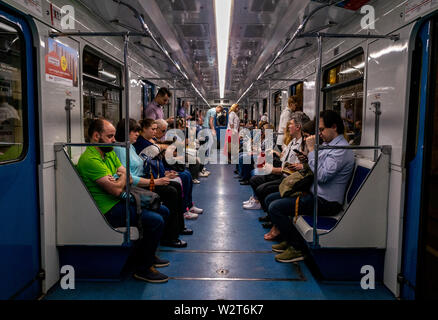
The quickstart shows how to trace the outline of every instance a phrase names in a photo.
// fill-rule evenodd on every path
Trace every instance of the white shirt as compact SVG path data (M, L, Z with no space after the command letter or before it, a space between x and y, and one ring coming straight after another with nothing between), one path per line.
M287 127L288 123L291 119L293 113L291 109L287 108L284 110L283 110L280 116L280 118L278 130L277 145L283 145L284 133L286 129L287 131L286 125Z
M240 120L238 116L235 112L232 112L229 114L228 123L227 129L231 130L235 133L237 133L239 132ZM233 129L231 129L231 125L233 125Z
M291 164L300 163L296 153L292 149L297 149L301 151L300 146L301 148L302 138L301 136L298 140L296 138L292 139L292 140L285 149L283 155L280 160L282 161L282 167L284 167L284 164L287 162Z

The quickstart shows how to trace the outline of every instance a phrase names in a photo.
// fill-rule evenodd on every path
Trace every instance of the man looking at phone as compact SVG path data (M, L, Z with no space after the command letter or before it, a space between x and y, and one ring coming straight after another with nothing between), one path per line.
M347 149L326 149L318 151L317 193L318 191L318 215L323 216L333 216L341 212L346 188L354 167L354 156L352 151ZM303 260L302 250L305 250L306 246L302 242L300 235L288 216L294 215L296 198L281 198L279 193L270 194L266 199L266 204L273 223L278 227L282 236L285 241L277 245L272 246L274 251L283 252L274 258L280 262L293 262ZM339 114L332 110L326 110L321 112L319 122L319 131L323 146L350 146L343 136L344 130L344 125L342 119ZM314 195L311 193L300 198L300 214L310 215L313 213ZM306 145L309 151L308 158L309 167L314 171L315 163L315 135L306 138ZM312 185L310 192L314 190Z

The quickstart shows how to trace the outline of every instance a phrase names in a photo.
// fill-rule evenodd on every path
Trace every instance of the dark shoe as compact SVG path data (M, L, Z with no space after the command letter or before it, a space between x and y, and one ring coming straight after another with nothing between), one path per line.
M191 235L193 234L193 230L192 229L184 228L185 229L181 231L180 234L183 235Z
M187 247L187 242L179 239L175 239L177 240L162 240L160 243L161 246L165 246L169 247L180 248Z
M267 215L263 217L259 217L258 220L261 222L270 222L271 220L269 216L270 215Z
M244 180L240 182L240 185L249 185L250 184L248 180Z
M166 267L170 265L170 262L168 260L159 258L160 257L156 256L154 257L153 266L156 268Z
M168 276L165 275L159 272L154 268L156 267L151 267L145 270L138 271L132 276L136 279L141 280L148 282L155 283L163 283L168 281Z
M234 170L235 175L236 174L239 174L238 170Z
M273 223L271 222L267 222L262 224L263 228L269 229L273 227Z

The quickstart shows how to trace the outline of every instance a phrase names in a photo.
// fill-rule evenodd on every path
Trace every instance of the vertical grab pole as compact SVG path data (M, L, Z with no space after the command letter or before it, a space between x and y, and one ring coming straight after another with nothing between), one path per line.
M124 60L125 93L125 128L126 168L126 192L127 196L126 203L126 231L124 235L124 243L129 246L130 243L130 209L129 211L130 203L130 152L129 129L129 93L130 83L129 78L128 55L129 31L124 37Z
M315 155L314 178L314 188L313 192L314 196L313 222L313 247L316 248L319 246L317 227L318 200L317 190L318 184L318 170L319 142L319 125L320 103L321 85L322 63L322 36L318 33L317 39L319 56L317 73L315 83L315 94L316 92L315 101L315 151L314 149Z
M174 79L173 82L173 100L172 98L173 104L174 122L174 129L177 129L176 123L177 111L176 94L176 79Z
M381 113L381 105L379 101L375 101L377 102L373 102L370 104L374 107L375 119L375 137L374 146L377 147L378 147L379 143L379 120ZM374 154L374 162L376 162L378 157L378 149L375 149Z
M269 102L268 109L268 121L270 124L271 116L271 107L272 109L271 104L272 104L271 91L271 80L268 80L268 95L269 93L268 98L268 104Z

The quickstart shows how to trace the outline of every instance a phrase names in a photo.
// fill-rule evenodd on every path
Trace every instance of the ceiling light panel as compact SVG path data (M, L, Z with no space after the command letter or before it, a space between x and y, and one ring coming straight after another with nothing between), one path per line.
M229 40L231 19L231 13L233 4L233 0L214 0L215 15L217 48L218 64L219 92L221 100L224 96L225 84L226 76L226 72L228 57Z

